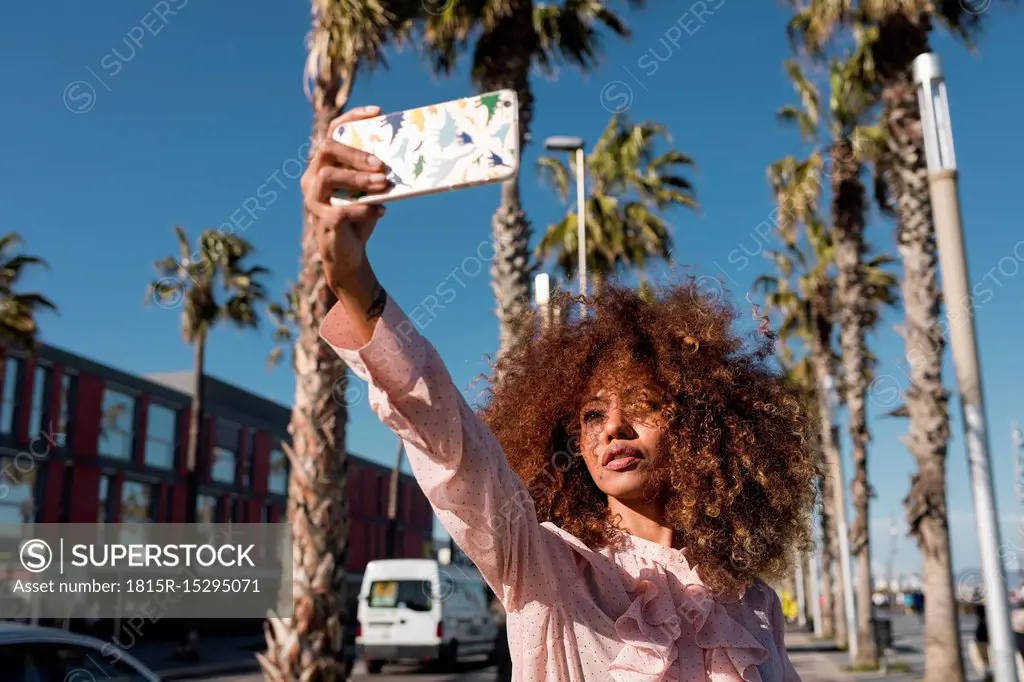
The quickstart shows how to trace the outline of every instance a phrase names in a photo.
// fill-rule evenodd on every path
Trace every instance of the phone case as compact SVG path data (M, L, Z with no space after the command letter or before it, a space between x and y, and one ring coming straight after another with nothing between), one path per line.
M369 195L350 195L339 192L330 201L335 205L354 203L383 203L403 198L424 195L503 181L514 177L519 170L518 127L518 107L515 90L501 90L471 97L384 115L341 125L334 132L334 140L367 151L380 159L391 169L388 176L394 185L387 192Z

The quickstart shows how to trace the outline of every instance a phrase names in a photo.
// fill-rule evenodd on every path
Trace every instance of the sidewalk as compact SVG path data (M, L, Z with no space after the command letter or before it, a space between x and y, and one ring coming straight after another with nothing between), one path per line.
M849 653L839 649L830 641L816 640L811 634L798 630L787 630L786 637L787 649L791 660L803 682L912 682L920 678L917 674L893 671L886 675L880 672L856 673L848 671L849 661Z
M841 665L829 653L837 651L830 642L817 641L810 634L796 630L786 630L786 645L791 661L801 678L802 682L852 682L858 678L842 669Z
M174 657L175 643L166 641L152 642L141 641L128 651L159 675L162 681L169 681L257 671L260 669L255 654L265 648L264 639L257 637L212 637L200 642L201 659L197 661L191 662L178 660Z

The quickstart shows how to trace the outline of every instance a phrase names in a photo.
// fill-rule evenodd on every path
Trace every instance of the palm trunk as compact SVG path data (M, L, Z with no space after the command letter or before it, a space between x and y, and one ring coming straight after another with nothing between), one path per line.
M341 682L346 675L342 657L342 628L345 621L345 573L349 520L347 490L347 454L345 449L346 407L342 397L348 373L343 362L319 337L317 328L336 300L324 279L311 216L304 212L301 265L298 287L299 334L295 349L296 395L289 431L293 443L285 448L291 464L288 493L288 519L292 528L292 568L294 613L289 619L269 618L265 625L267 654L258 656L265 675L272 682ZM326 75L317 81L313 95L314 120L311 155L325 139L330 121L340 114L350 95L356 70L354 66L331 77Z
M820 488L822 504L820 510L821 542L820 548L821 554L821 566L819 591L822 604L822 637L826 639L833 639L836 635L835 623L836 625L834 590L833 586L832 571L835 564L832 537L834 524L831 511L833 496L830 476L821 476Z
M831 509L834 499L830 478L824 474L827 470L821 445L820 431L810 435L816 458L816 466L819 472L815 479L818 500L821 504L818 508L821 537L819 547L821 557L819 577L819 598L821 600L822 638L830 639L835 636L834 601L832 597L832 581L831 572L834 561L831 543L832 533L832 517ZM818 400L813 394L810 399Z
M517 342L529 329L520 329L518 323L530 305L532 265L529 244L532 230L523 208L517 176L501 184L501 202L492 219L492 236L495 255L491 266L492 286L496 299L496 311L499 321L499 355ZM477 50L488 54L488 58L476 59L484 64L478 83L484 92L502 89L513 89L517 94L519 110L519 155L521 164L529 138L533 109L533 98L529 77L532 57L534 53L533 5L532 0L512 0L504 15L479 43Z
M811 563L814 559L813 553L801 553L800 558L802 565L801 567L803 580L804 608L804 615L807 625L807 629L813 631L814 619L815 609L814 611L813 594L811 583L812 573L810 569Z
M947 395L941 380L944 340L940 328L941 294L938 278L937 250L933 225L919 107L912 78L911 59L929 50L927 37L930 26L926 20L895 19L880 25L882 43L902 48L879 65L883 81L883 118L887 131L886 178L898 212L898 247L905 271L901 286L905 315L904 337L910 371L905 400L910 429L905 441L918 466L905 502L911 532L921 549L927 607L924 614L925 682L963 682L964 675L951 563L946 486L946 456L949 433Z
M401 473L400 469L404 451L404 442L399 440L395 463L391 473L389 484L389 492L387 514L387 523L385 543L386 549L386 559L398 558L397 538L398 528L398 505L399 485Z
M203 380L205 365L205 336L201 336L194 342L194 353L193 398L190 405L189 430L186 454L187 482L186 523L195 523L197 519L198 484L201 466L199 461L202 430L203 398Z
M815 391L821 429L821 443L826 465L825 477L830 484L832 508L830 518L831 545L836 570L833 579L833 590L835 641L840 648L848 648L849 636L846 619L846 606L844 598L844 577L840 560L842 556L839 545L839 536L846 524L845 514L844 485L840 472L840 454L838 442L838 431L834 423L828 395L824 389ZM822 321L820 313L816 313L818 330L813 343L812 358L817 386L824 387L832 374L832 358L830 344L831 323Z
M839 303L840 345L844 371L844 401L848 410L854 474L852 485L852 499L855 516L850 535L851 553L857 564L857 656L855 663L858 667L873 668L878 667L878 655L872 624L874 614L870 538L870 498L872 493L868 477L867 447L870 439L867 425L865 398L867 390L865 328L865 296L863 258L866 249L863 237L865 212L865 191L860 179L861 167L850 139L844 138L836 141L832 149L833 169L832 205L835 258L838 267L837 294Z
M205 365L205 335L201 335L194 341L194 352L193 396L190 406L189 430L186 454L186 523L195 523L197 519L198 491L201 472L205 469L201 455L202 425L204 403L203 396ZM198 625L196 621L186 621L181 632L182 636L176 653L179 658L190 659L198 657L199 653L198 648L199 642Z
M606 276L601 272L594 270L588 273L588 278L590 286L590 296L595 297L600 296L605 289L607 282Z

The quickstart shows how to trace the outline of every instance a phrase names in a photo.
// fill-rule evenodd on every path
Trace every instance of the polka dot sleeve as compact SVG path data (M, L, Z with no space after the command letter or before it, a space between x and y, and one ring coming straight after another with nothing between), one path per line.
M508 610L533 599L547 600L553 585L553 577L565 571L564 561L573 566L570 550L538 524L532 500L521 480L509 467L497 441L461 396L435 349L419 333L390 297L369 343L359 348L352 347L345 310L337 304L327 315L320 334L361 379L368 381L370 403L380 420L404 440L412 471L440 520L462 550L472 560Z

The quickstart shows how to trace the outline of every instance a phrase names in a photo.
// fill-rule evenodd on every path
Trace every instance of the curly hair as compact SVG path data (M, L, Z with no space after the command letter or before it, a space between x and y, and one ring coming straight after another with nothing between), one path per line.
M741 335L735 328L739 311L715 291L705 291L691 276L683 283L644 295L630 289L610 285L586 302L588 313L565 315L507 351L493 366L481 415L501 444L510 464L530 490L540 522L550 521L596 549L622 541L617 519L609 515L607 497L598 489L579 454L579 411L595 376L612 376L619 390L644 379L647 391L655 391L667 422L668 460L660 483L666 492L666 524L673 529L674 541L709 588L722 594L742 590L758 578L770 581L784 576L792 565L793 551L807 549L816 470L808 436L815 425L798 390L787 384L771 364L775 339L764 324L757 334ZM579 300L563 294L551 304L562 311L581 308ZM531 311L518 321L531 329L539 325L537 314Z

